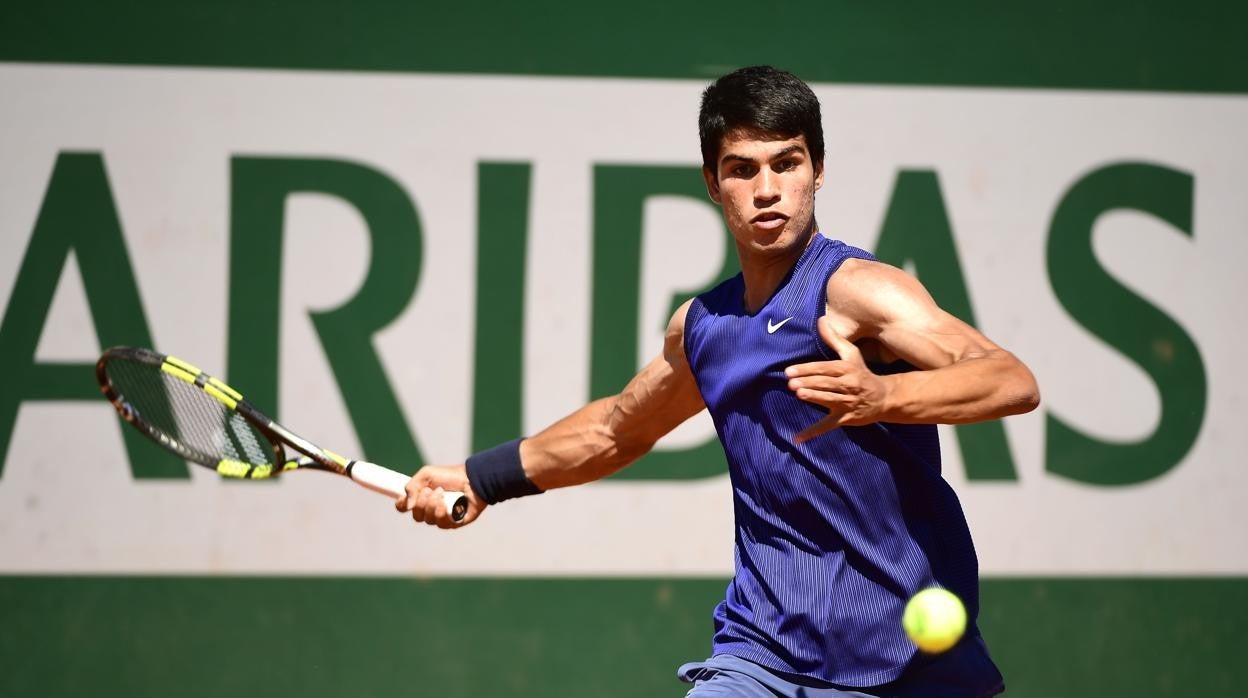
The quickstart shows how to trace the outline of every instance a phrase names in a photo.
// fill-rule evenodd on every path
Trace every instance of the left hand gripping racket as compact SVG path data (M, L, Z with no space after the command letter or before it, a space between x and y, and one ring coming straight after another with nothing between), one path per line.
M267 417L230 386L182 360L142 348L116 347L106 350L97 363L96 373L100 388L124 420L167 449L188 460L213 469L227 478L268 479L289 470L306 469L322 470L345 475L365 487L393 498L404 496L409 476L373 463L350 460L314 445ZM444 492L443 498L453 521L461 521L467 512L468 500L461 492ZM286 446L301 454L288 460Z

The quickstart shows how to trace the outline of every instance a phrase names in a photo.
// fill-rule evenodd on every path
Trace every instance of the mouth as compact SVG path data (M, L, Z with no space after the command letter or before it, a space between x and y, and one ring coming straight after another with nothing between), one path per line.
M757 228L768 230L772 230L782 227L789 218L783 214L778 212L763 212L751 219L750 223Z

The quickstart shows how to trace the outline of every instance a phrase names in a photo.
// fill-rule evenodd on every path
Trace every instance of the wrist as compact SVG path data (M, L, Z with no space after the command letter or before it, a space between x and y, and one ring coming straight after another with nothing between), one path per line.
M905 403L903 386L900 380L905 374L890 374L879 376L881 387L880 411L877 417L877 421L902 421L901 418L905 411Z
M477 497L489 504L495 504L510 499L543 493L525 474L520 457L520 444L523 439L516 439L477 453L469 457L465 464L465 470L470 486Z

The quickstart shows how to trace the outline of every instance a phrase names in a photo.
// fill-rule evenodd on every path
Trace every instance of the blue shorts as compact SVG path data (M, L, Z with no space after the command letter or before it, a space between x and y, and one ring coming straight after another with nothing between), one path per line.
M718 697L753 698L874 698L871 694L845 689L800 684L773 673L761 666L735 656L720 654L701 662L687 663L679 668L677 674L681 680L695 685L686 694L687 698L714 698Z
M685 664L678 669L677 675L681 680L695 685L686 695L690 698L740 697L745 698L986 698L1004 692L1004 680L988 655L981 638L967 638L948 652L934 657L919 656L898 680L880 686L859 688L836 686L805 677L775 672L747 660L731 655L717 655L704 661Z

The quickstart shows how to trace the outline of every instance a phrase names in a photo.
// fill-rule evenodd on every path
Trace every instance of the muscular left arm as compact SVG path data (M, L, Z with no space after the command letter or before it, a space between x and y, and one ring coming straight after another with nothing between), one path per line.
M828 280L828 314L820 320L820 336L839 354L839 360L793 365L787 371L789 386L799 398L828 409L829 416L795 436L801 442L836 427L884 421L898 423L966 423L989 420L1030 411L1039 404L1039 390L1029 369L1017 358L962 321L939 308L919 282L898 269L875 261L849 260ZM920 370L883 377L870 371L858 346L848 340L877 345L884 360L903 359Z

